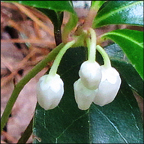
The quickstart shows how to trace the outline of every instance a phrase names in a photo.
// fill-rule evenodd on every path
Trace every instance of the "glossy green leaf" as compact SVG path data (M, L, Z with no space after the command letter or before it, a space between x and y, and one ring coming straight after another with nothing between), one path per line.
M94 28L101 27L106 25L115 24L125 24L134 25L143 26L143 1L108 1L105 5L98 13L94 20L93 25Z
M137 71L142 78L143 78L143 48L144 50L143 43L143 32L139 31L124 29L120 30L116 30L106 33L103 35L102 34L102 39L110 39L112 40L120 46L128 58L131 62L133 66Z
M31 6L37 8L42 8L49 9L57 11L66 11L70 12L74 14L76 14L70 1L4 1L7 2L17 2L24 5Z
M123 79L123 81L119 92L116 98L113 102L108 105L101 107L97 106L93 104L90 109L89 115L90 119L90 130L91 136L90 134L91 141L89 142L96 143L142 143L143 139L143 131L142 120L140 116L139 110L138 110L136 102L130 89Z
M99 8L106 2L104 1L92 1L91 6L92 7L97 10L99 10Z
M54 108L56 109L46 111L37 104L34 120L33 134L38 138L34 140L34 143L142 143L143 138L142 131L142 121L138 106L136 101L130 88L124 80L122 83L121 88L116 98L112 103L102 107L92 104L89 110L83 111L78 109L77 105L74 98L73 83L79 78L78 73L81 64L86 58L86 48L82 47L77 48L69 49L64 56L59 67L58 72L61 76L64 82L64 86L65 92L63 97L58 107ZM40 142L37 140L41 140Z

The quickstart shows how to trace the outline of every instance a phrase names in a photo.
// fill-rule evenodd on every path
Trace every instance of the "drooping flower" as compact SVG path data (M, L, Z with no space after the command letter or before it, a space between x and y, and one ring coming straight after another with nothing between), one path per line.
M89 89L93 90L97 89L101 80L101 75L102 77L100 66L96 61L92 62L90 61L87 61L83 62L81 66L79 71L79 75L83 84L85 84L83 85Z
M96 92L96 97L95 95L94 103L98 105L103 106L107 104L112 102L116 96L120 87L121 83L121 79L118 72L115 68L111 67L108 67L108 68L103 65L104 66L101 66L102 75L102 79Z
M78 79L74 84L74 92L76 103L78 104L78 108L82 110L87 110L90 106L92 103L94 99L96 94L96 90L91 90L85 87L83 84L81 79Z
M40 78L38 83L37 84L37 90L36 88L37 93L37 97L39 105L46 110L55 108L59 103L64 93L64 86L63 82L58 74L54 74L56 75L45 75Z

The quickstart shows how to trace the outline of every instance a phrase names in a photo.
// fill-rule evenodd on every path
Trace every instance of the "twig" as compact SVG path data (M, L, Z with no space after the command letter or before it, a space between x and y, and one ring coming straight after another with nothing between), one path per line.
M37 38L41 39L42 37L40 32L39 27L37 23L34 23L35 35L36 33Z
M17 23L10 19L9 18L8 23L10 26L15 28L16 29L20 32L24 33L26 36L26 31L23 30Z
M19 9L29 17L41 27L44 29L46 30L44 31L47 31L50 35L54 36L54 34L52 30L41 21L28 10L30 9L28 9L22 5L17 3L14 3Z
M10 134L4 131L2 131L2 135L4 135L8 141L13 142L11 143L16 143L17 141L17 139L16 139L10 135L8 135Z
M12 72L14 69L13 65L12 67L11 65L3 55L1 55L1 58L2 62L6 67L6 69L7 67L9 71Z
M30 62L27 60L36 54L36 53L40 53L40 52L44 54L47 54L51 51L48 51L48 50L44 48L44 49L38 49L34 47L32 47L32 49L30 53L17 65L16 64L15 68L11 68L11 65L9 64L6 65L7 67L11 72L11 74L2 78L1 79L1 87L5 86L5 84L9 82L16 74L17 76L18 70L19 70L24 68L28 66L29 65L33 65L33 66L37 64L39 62L44 58L44 56L40 56L33 60L35 61L33 63L32 61ZM3 60L3 55L2 58ZM44 50L44 52L42 51Z
M25 68L25 65L30 57L31 57L36 53L36 49L32 50L20 63L15 67L15 71L14 69L10 69L12 73L8 76L7 77L6 79L5 77L1 79L1 87L2 87L8 82L17 74L18 70L23 68L24 66Z
M18 10L18 9L15 5L11 4L13 3L1 2L1 6L3 6L14 10Z
M38 10L33 8L34 7L27 7L27 9L28 9L36 16L40 19L46 22L48 22L52 24L53 25L51 21L45 14Z
M2 43L7 43L11 42L16 43L44 43L50 45L55 46L55 44L56 43L52 42L46 40L36 39L9 39L5 40L1 40Z

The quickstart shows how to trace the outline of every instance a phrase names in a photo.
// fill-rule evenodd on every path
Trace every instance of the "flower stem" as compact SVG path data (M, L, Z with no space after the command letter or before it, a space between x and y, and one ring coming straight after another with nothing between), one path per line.
M87 37L86 42L88 49L88 60L90 56L90 49L91 41L89 37L88 39Z
M88 53L88 61L94 62L96 58L96 35L95 31L91 28L89 28L89 31L91 35L91 41L88 40L87 42L88 44L88 50L89 48Z
M31 79L46 66L47 66L47 63L53 60L57 54L64 45L62 42L61 44L57 46L54 50L49 53L47 57L40 62L34 67L32 69L28 74L24 76L24 78L17 83L13 91L11 96L8 101L5 109L2 116L1 121L1 132L3 128L8 120L8 118L11 112L13 106L19 94L23 88L30 80Z
M72 14L70 14L70 16L69 20L65 26L62 33L62 41L63 43L67 43L69 41L70 37L70 35L69 35L72 30L76 25L78 20L78 17Z
M99 45L96 46L96 47L99 52L102 56L104 60L104 66L108 68L111 67L111 63L108 55L103 48Z
M72 41L67 43L60 51L56 57L52 66L49 72L49 75L55 75L57 72L58 67L63 56L67 49L71 47L75 42L75 40Z

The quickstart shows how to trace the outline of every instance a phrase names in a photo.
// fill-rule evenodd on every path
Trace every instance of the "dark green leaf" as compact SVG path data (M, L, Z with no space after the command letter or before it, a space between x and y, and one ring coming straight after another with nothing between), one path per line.
M122 83L121 88L116 98L112 103L102 107L97 106L93 104L90 109L85 111L79 110L76 103L74 98L73 83L79 78L78 73L81 64L86 58L86 51L84 47L69 49L64 56L59 67L58 73L60 74L64 82L64 86L65 92L63 97L58 107L52 110L46 111L37 105L35 114L33 132L35 136L41 139L41 142L38 142L35 138L34 143L126 143L124 142L131 143L142 143L142 137L143 139L142 130L142 121L138 106L136 101L129 87L125 81Z
M62 43L61 30L61 26L63 19L63 12L58 12L56 11L43 8L37 8L37 9L45 14L45 15L49 17L52 22L54 26L54 33L55 37L56 45L60 45L58 44Z
M104 38L113 40L116 43L120 46L128 58L131 62L133 66L137 71L142 78L143 78L143 48L144 50L143 43L143 32L139 31L124 29L122 30L116 30L106 33L103 35L102 34L102 39Z
M113 102L108 105L101 107L97 106L93 104L90 109L90 114L89 112L90 120L90 124L91 141L89 142L96 143L142 143L143 139L143 131L142 120L140 116L140 113L138 109L137 104L130 89L123 79L123 81L119 92L116 98Z
M74 14L76 14L71 3L69 2L71 1L4 1L7 2L17 2L24 5L31 6L37 8L42 8L49 9L57 11L66 11L70 12Z
M93 23L93 27L95 28L107 25L114 24L125 24L134 25L143 26L143 1L108 1L103 9L100 10L95 18Z

